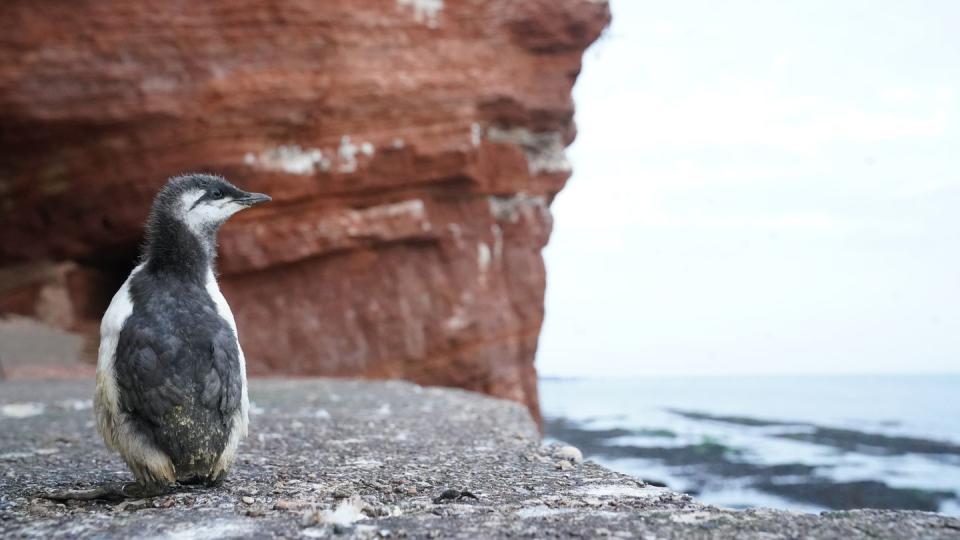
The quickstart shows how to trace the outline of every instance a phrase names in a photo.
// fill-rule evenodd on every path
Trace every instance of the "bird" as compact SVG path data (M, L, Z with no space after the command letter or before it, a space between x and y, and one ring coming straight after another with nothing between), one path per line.
M221 485L235 459L238 445L248 430L249 405L244 354L240 346L234 316L218 285L216 275L217 235L221 225L237 212L272 199L268 195L241 190L220 176L194 173L171 177L156 195L146 221L140 260L110 302L101 322L94 407L97 428L107 447L119 453L133 474L135 482L120 486L121 496L150 496L166 492L179 484ZM100 490L96 497L112 492Z

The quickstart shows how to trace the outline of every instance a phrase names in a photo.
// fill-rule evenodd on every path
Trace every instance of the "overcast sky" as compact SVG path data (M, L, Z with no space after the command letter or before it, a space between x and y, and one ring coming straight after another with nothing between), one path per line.
M545 253L548 271L547 315L537 363L543 375L958 372L960 363L960 1L666 1L613 0L613 26L586 54L575 92L579 136L568 152L575 174L553 206L556 229Z

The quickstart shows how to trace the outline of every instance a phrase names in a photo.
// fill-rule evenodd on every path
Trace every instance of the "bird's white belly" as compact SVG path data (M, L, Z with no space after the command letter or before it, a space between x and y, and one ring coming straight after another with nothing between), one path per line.
M233 462L240 439L246 436L248 432L249 403L245 363L245 358L239 342L237 329L234 317L230 308L218 285L212 270L208 270L206 285L206 290L216 306L217 312L229 325L233 330L234 336L237 341L238 356L241 379L241 393L240 410L234 421L229 438L220 460L219 469L224 470Z
M115 426L119 413L119 395L115 375L114 366L119 337L124 324L133 312L133 303L130 294L130 283L134 275L142 269L145 264L139 264L131 273L113 298L101 321L100 334L101 339L98 353L96 398L95 403L99 430L108 446L112 448L116 447Z

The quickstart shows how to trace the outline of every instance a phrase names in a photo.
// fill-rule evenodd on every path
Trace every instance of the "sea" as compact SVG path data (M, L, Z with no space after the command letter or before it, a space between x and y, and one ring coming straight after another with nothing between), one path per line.
M540 378L539 387L546 437L579 446L587 458L642 480L692 494L705 503L730 508L769 507L804 512L865 508L914 509L960 515L960 375L683 377L669 378Z

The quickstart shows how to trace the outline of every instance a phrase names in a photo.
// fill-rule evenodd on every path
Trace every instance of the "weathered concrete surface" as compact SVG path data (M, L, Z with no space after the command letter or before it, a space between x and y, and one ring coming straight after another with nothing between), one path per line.
M338 380L257 380L252 384L252 436L242 445L238 464L223 489L192 489L142 502L53 504L35 496L44 489L91 485L130 478L118 458L107 453L96 437L89 408L90 384L82 381L0 383L0 537L136 537L145 538L314 537L338 534L349 537L550 537L554 536L658 538L960 538L960 520L934 514L870 510L826 513L820 516L765 510L735 512L701 505L687 496L648 486L590 463L575 464L558 459L557 448L540 446L536 427L521 406L458 390L424 388L401 382L376 383ZM479 498L434 502L447 489L468 490Z

